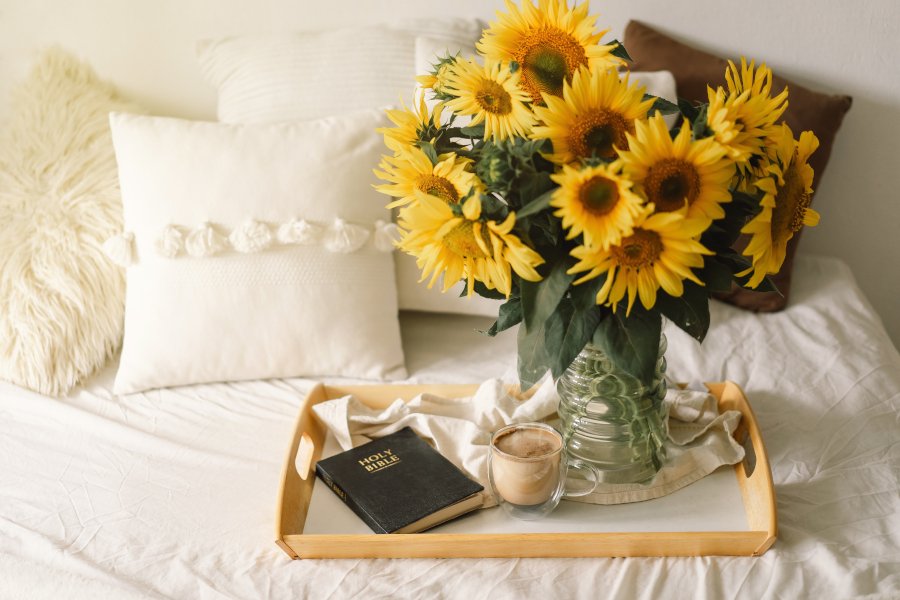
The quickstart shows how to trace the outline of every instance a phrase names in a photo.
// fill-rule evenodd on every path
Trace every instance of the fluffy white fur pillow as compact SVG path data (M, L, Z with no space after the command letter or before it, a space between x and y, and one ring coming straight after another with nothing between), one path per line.
M138 110L125 101L86 64L56 48L43 54L27 79L14 93L11 122L0 133L0 358L0 378L49 395L61 395L104 364L117 347L122 335L124 284L122 270L108 260L101 249L102 242L121 228L122 216L115 158L108 123L108 113L113 110Z

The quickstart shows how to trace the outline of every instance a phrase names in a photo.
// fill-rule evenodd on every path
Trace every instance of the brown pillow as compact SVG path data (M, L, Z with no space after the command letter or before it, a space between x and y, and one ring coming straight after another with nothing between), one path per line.
M715 87L725 84L726 60L681 43L638 21L631 21L627 25L623 44L633 59L632 69L636 71L648 71L667 70L673 73L679 96L694 101L707 101L707 86ZM851 106L852 97L844 95L828 95L816 92L773 74L773 95L779 93L785 85L789 86L788 107L783 117L797 136L801 131L812 130L821 142L818 150L811 156L810 163L815 172L813 189L817 190L828 161L836 135L845 114ZM732 292L718 296L722 300L748 310L769 312L783 309L787 303L790 288L792 264L800 236L798 232L788 243L784 265L773 279L783 296L773 292L757 292L734 286ZM740 53L731 58L739 63Z

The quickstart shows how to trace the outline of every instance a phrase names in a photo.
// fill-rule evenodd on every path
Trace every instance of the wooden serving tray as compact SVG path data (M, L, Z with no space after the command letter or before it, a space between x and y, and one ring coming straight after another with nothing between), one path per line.
M771 472L763 441L753 412L742 390L733 382L706 384L718 401L720 411L737 409L743 416L734 438L745 447L746 459L733 467L745 513L748 530L705 531L568 532L564 533L441 533L439 528L432 533L408 534L303 534L316 479L314 465L321 456L327 433L314 416L311 407L317 403L351 394L372 408L385 408L398 398L409 400L424 391L449 398L474 395L477 385L416 385L314 386L302 404L293 438L284 465L275 523L276 543L292 558L459 557L583 557L724 555L741 556L760 556L775 542L777 529L775 498ZM663 498L640 503L651 507ZM608 507L592 505L591 510L602 511Z

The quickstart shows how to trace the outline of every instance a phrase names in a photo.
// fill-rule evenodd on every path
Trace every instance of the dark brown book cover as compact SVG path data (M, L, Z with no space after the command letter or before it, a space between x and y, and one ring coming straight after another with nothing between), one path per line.
M411 428L407 427L392 434L319 461L316 465L316 473L375 533L412 533L423 530L480 507L482 486L469 478L452 463L414 433Z

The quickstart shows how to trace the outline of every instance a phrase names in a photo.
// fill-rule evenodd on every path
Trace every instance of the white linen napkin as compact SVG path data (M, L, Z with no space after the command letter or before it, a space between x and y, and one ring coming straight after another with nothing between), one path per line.
M487 463L491 433L509 423L547 420L555 416L558 398L553 381L548 377L536 390L524 396L510 393L511 388L498 378L484 381L473 397L451 399L423 393L408 402L398 399L385 409L372 409L350 395L313 406L314 413L335 437L342 449L346 450L409 426L420 436L429 440L440 453L485 487L485 508L496 503L490 493ZM669 437L667 441L667 463L650 481L637 484L600 484L592 494L571 500L600 504L614 504L647 500L669 494L705 476L721 466L735 464L743 459L744 451L732 435L740 420L737 410L718 414L715 398L707 392L694 389L679 390L670 388L665 399L669 409Z

